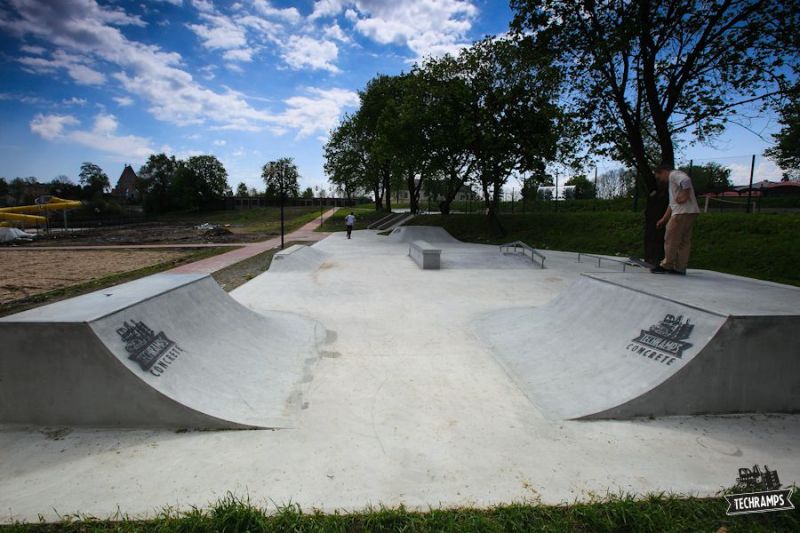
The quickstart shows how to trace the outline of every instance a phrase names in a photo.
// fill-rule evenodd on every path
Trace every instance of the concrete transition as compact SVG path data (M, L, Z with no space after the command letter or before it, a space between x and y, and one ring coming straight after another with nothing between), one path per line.
M480 318L474 323L475 329L528 398L550 419L606 418L714 413L763 412L800 412L800 355L796 334L800 326L800 288L702 271L692 271L688 277L658 276L635 274L585 274L552 302L540 308L512 308Z
M311 380L310 370L326 334L316 321L287 313L267 312L255 313L229 297L211 277L203 275L160 274L0 319L0 423L91 426L96 427L248 428L293 426L293 416L303 405L303 384Z

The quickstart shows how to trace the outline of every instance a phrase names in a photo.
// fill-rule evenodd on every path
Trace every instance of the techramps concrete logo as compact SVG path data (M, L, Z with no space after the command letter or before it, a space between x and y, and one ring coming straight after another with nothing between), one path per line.
M642 330L639 336L635 338L628 344L627 349L632 352L666 365L674 364L675 360L681 358L685 350L692 347L691 343L686 342L694 328L688 318L684 321L682 315L667 314L664 319L652 326L647 330Z
M159 274L0 319L0 346L4 346L0 363L0 423L137 428L180 428L225 429L294 427L313 380L313 369L319 357L319 345L325 341L325 330L317 321L295 314L269 311L258 314L235 301L210 276L190 274Z
M545 305L526 308L510 307L479 316L473 323L474 332L540 413L547 419L618 419L657 416L759 412L794 412L800 409L800 373L791 371L798 363L796 332L800 326L797 289L770 283L695 270L691 276L668 278L631 273L587 273Z
M163 331L157 333L141 321L132 320L129 322L125 321L122 326L116 330L125 345L125 350L129 355L129 359L138 363L142 369L157 377L162 375L179 356L183 351L175 342L168 338Z
M782 489L777 470L770 470L766 464L762 473L759 465L755 465L751 468L740 468L737 480L737 489L748 491L724 496L728 504L727 514L732 516L745 514L792 510L796 509L791 500L793 488Z

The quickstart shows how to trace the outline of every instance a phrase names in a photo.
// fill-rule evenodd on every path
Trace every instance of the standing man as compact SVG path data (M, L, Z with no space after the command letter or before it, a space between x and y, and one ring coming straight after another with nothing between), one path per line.
M700 211L698 205L690 177L685 173L679 170L674 170L671 166L661 164L655 170L655 176L661 181L666 183L669 195L669 206L665 213L657 223L657 228L666 225L666 232L664 241L665 257L661 264L651 269L652 273L662 274L667 273L685 275L690 253L693 226Z
M353 212L350 213L350 214L345 217L345 221L347 233L347 239L351 239L351 235L356 218Z

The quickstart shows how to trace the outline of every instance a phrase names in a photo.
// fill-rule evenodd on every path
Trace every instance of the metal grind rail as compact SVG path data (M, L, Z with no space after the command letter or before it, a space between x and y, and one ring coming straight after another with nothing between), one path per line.
M627 267L643 268L639 265L633 264L628 260L623 260L600 256L591 254L583 253L577 253L577 262L582 263L582 258L586 257L598 260L597 261L597 266L600 267L603 261L616 263L622 265L622 271L625 272Z
M546 258L543 254L532 247L521 241L516 241L504 244L499 246L501 253L509 253L503 250L513 250L512 254L521 251L522 255L527 256L530 254L531 261L535 263L537 258L539 259L541 268L544 269L544 263Z

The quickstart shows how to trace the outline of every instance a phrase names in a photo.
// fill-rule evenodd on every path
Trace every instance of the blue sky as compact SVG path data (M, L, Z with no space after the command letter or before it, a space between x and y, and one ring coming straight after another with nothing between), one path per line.
M309 0L297 2L258 0L223 1L217 0L104 1L86 0L0 0L0 177L36 176L45 182L62 173L76 180L81 162L94 161L115 181L126 162L138 169L150 153L163 151L182 157L198 154L215 154L226 166L232 188L241 181L261 189L260 168L266 161L283 156L294 157L300 168L303 186L324 185L322 145L341 115L357 106L357 93L374 74L396 74L424 55L449 53L476 39L506 31L511 15L507 2L484 0ZM750 152L760 154L768 144L742 128L733 127L711 147L693 147L682 155L687 159L716 159L736 165L735 180L745 179ZM772 163L759 156L758 177L776 179L780 173ZM749 124L768 138L776 124L769 116ZM599 169L615 165L604 161Z

